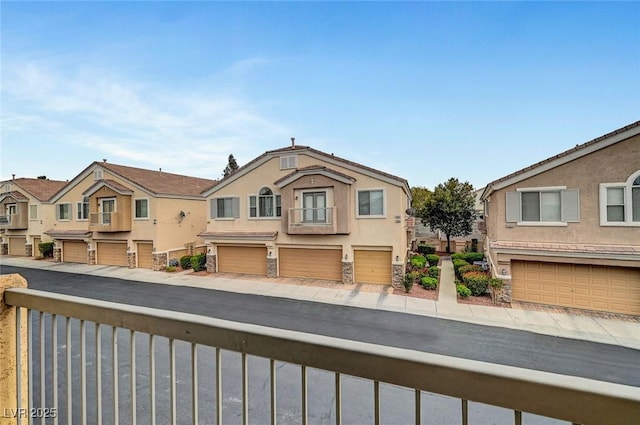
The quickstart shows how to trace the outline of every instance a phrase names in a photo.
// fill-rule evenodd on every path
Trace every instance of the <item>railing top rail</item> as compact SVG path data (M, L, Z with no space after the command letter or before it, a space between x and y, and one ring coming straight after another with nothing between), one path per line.
M269 358L440 394L584 424L635 424L640 416L640 388L577 377L561 375L422 352L230 321L190 314L103 301L23 288L18 288L5 291L5 300L7 304L157 335L262 357Z

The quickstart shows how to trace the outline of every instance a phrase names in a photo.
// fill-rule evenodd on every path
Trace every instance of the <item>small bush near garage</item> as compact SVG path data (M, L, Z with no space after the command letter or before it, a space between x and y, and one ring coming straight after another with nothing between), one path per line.
M430 266L428 270L429 277L435 278L438 279L440 274L440 269L436 266Z
M180 265L183 270L186 270L191 268L191 256L182 256L179 260Z
M426 257L430 267L437 266L439 263L440 258L438 255L432 254L430 254L426 256Z
M410 292L413 286L416 279L416 275L414 272L410 272L405 274L403 282L406 294Z
M473 252L469 252L465 254L463 259L468 262L472 264L473 264L474 261L482 261L484 257L484 253Z
M459 284L455 286L457 287L456 288L457 294L462 298L467 298L471 295L471 291L465 285Z
M426 256L428 255L435 254L436 248L427 244L418 244L417 249L419 253Z
M469 272L462 275L464 283L474 296L481 296L486 294L489 283L490 277L487 273L474 271Z
M470 272L482 272L483 270L481 266L477 265L473 265L469 264L471 265L466 265L458 268L459 279L461 279L464 274Z
M462 276L459 274L459 270L461 267L470 265L469 263L464 260L460 259L454 259L453 262L454 271L456 276L459 280L462 280Z
M176 268L178 267L169 265L166 267L166 271L169 272L174 272L178 269Z
M203 254L198 254L191 257L190 258L191 267L195 272L202 271L206 269L206 254L202 253Z
M426 256L425 258L423 255L413 255L410 260L411 262L411 266L415 269L421 269L425 267L427 262Z
M45 243L40 243L38 244L38 248L43 257L47 258L48 257L53 257L53 254L54 242L43 242Z
M437 288L438 284L438 279L426 276L421 278L420 282L425 289L430 290L434 290Z

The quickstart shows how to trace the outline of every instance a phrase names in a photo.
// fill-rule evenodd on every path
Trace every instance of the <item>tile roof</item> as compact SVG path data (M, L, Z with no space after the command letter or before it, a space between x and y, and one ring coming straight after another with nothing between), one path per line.
M38 200L42 202L48 201L52 196L65 186L68 182L53 180L26 178L17 178L12 180L8 180L1 183L10 183L15 184Z
M12 192L8 192L1 194L3 200L5 196L10 196L16 200L16 201L20 201L25 202L29 200L29 198L25 196L20 192L16 191L10 191Z
M140 186L155 195L201 196L201 193L215 184L216 180L207 179L174 174L158 170L151 170L132 167L102 162L94 162L98 165Z
M213 231L211 232L203 232L197 235L200 237L212 239L222 239L245 240L275 240L278 233L277 231L271 232L254 232L232 231L221 231L217 232Z
M102 179L97 181L91 186L82 194L85 196L89 196L101 187L105 186L109 187L115 191L122 194L131 194L132 190L123 185L113 180L107 179Z
M608 245L588 244L566 243L542 243L521 241L492 241L489 246L493 249L505 249L535 251L576 253L599 254L630 255L640 255L640 246L626 245Z
M334 175L339 176L347 180L355 181L355 179L350 176L332 169L325 166L319 165L311 165L304 167L298 168L292 172L282 177L274 182L276 186L280 183L292 177L301 172L314 171L325 171L329 173Z

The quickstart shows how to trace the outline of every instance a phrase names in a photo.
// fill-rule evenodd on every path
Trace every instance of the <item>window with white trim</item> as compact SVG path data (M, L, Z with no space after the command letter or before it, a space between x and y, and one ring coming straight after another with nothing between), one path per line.
M602 183L600 186L600 218L601 225L624 226L640 226L640 170L631 175L626 183Z
M210 212L211 218L216 219L226 219L239 218L239 197L221 197L211 199Z
M134 214L135 219L148 219L149 217L148 199L146 198L139 198L134 200L135 216Z
M103 170L95 170L93 173L93 177L94 181L101 180L103 177Z
M555 188L523 188L516 191L506 193L506 222L514 222L521 224L562 225L569 222L579 222L579 192L577 189Z
M259 190L258 195L249 195L249 217L254 218L266 218L281 217L281 195L274 193L269 187L264 187Z
M88 220L89 216L89 199L90 198L86 197L81 202L77 202L77 220L80 221Z
M36 204L30 204L29 207L29 219L32 220L37 220L38 218L38 205Z
M71 212L72 208L71 207L71 203L62 203L56 205L56 219L59 220L71 220Z
M288 169L295 169L297 166L297 159L298 159L297 155L289 155L287 156L281 156L280 159L280 168L281 170Z
M381 217L385 215L385 202L384 198L385 194L383 189L377 189L373 190L357 190L357 216L362 217Z

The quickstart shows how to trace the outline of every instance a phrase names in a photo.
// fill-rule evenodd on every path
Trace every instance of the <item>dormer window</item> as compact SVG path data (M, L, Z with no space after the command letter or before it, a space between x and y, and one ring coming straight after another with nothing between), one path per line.
M281 196L273 193L271 189L267 187L264 187L259 190L258 195L253 195L249 196L249 217L256 218L262 218L281 217Z
M297 155L289 155L287 156L281 156L280 159L280 168L281 170L288 169L293 169L297 168Z

